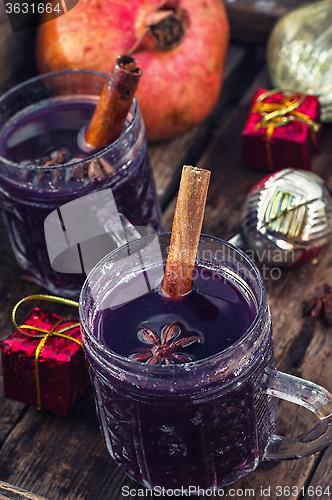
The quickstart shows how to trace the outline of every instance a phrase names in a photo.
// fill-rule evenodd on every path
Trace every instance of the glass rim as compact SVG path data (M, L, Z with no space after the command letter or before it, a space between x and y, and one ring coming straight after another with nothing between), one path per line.
M224 245L239 254L255 273L255 277L258 281L261 294L255 317L248 328L237 341L225 349L205 358L188 362L168 365L142 363L121 355L110 349L101 342L94 336L87 323L83 315L83 294L89 283L89 279L106 260L119 251L124 249L129 246L127 244L115 249L107 255L91 270L82 287L79 298L79 314L82 328L89 339L98 351L109 358L115 360L118 364L125 365L126 369L134 367L147 374L161 374L177 372L187 372L214 362L228 355L235 350L248 339L258 326L266 309L267 300L265 287L262 275L253 261L240 249L234 245L217 237L201 234L199 239L208 239ZM150 239L157 235L149 235L130 243L130 245ZM169 236L170 238L171 233L157 233L158 239L162 236Z
M40 81L46 78L64 74L88 74L104 77L106 81L109 75L100 71L88 70L73 69L69 70L63 70L55 72L51 72L36 76L26 80L16 85L4 93L0 98L0 106L5 99L9 97L17 91L23 88L27 85ZM101 149L94 153L78 161L65 163L60 165L55 165L47 166L47 170L52 170L70 167L74 167L82 163L91 161L105 155L119 144L120 138L122 141L122 134L116 140L106 147ZM125 133L129 133L133 127L138 113L138 103L135 95L134 97L132 106L134 107L132 120L129 125L125 130ZM8 159L0 155L0 169L2 163L9 167L21 170L22 168L19 164ZM46 168L42 165L28 165L23 168L29 170L38 170Z

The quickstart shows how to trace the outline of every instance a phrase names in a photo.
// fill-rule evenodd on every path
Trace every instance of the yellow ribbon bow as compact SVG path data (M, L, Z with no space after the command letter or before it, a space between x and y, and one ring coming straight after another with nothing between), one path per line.
M32 325L25 325L25 324L18 326L16 319L16 314L17 310L21 304L27 301L40 299L72 306L78 307L78 302L60 297L40 294L35 294L22 299L14 306L12 313L12 321L16 329L25 335L34 338L39 338L41 339L36 349L35 356L35 373L36 379L37 401L37 408L41 410L41 394L39 370L39 356L48 338L52 336L56 336L71 340L83 348L82 342L64 333L65 332L80 326L79 322L74 323L56 331L56 328L63 322L68 320L59 319L51 329L52 330L48 330L36 327ZM31 334L21 329L33 330L41 333L40 335L36 334Z
M287 90L273 89L262 94L257 98L254 106L251 110L252 113L258 113L263 117L255 126L255 131L266 127L266 144L269 168L273 170L271 147L271 139L275 128L286 125L294 121L302 122L309 126L313 143L317 144L316 135L322 125L315 122L307 115L296 110L305 101L305 95L292 90ZM263 102L265 99L279 93L283 94L280 103L269 103Z

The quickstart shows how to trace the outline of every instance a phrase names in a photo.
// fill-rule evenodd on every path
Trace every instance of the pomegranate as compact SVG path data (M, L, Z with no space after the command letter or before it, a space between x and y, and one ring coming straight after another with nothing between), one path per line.
M145 122L148 140L154 140L171 138L183 133L202 121L213 109L221 89L223 68L229 39L229 24L222 0L80 0L76 6L65 15L41 24L37 36L36 53L39 72L47 72L68 69L90 69L108 73L114 61L119 54L132 54L136 58L143 74L136 94Z

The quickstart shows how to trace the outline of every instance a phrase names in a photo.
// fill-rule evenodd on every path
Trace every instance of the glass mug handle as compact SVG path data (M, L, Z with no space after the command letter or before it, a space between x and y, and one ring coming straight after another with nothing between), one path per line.
M266 370L267 377L265 391L267 394L302 406L309 410L317 416L319 420L319 424L306 433L295 437L284 437L276 435L272 435L267 445L263 459L266 460L278 460L300 458L310 455L317 452L329 444L332 440L332 394L325 389L318 385L300 378L271 369Z

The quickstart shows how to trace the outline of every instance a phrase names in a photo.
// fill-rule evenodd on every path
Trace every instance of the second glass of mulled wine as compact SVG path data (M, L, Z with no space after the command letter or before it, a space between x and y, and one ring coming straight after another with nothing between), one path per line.
M51 212L58 210L61 206L78 198L111 187L118 211L135 225L152 227L155 231L161 229L161 214L147 149L144 126L136 100L134 100L119 138L108 146L92 153L82 147L82 137L95 109L99 96L108 77L98 72L73 70L43 75L24 82L3 95L0 100L0 201L13 250L18 261L30 278L54 293L67 297L77 298L85 277L81 269L80 273L56 272L50 263L44 232L44 221ZM64 237L70 237L63 226Z

